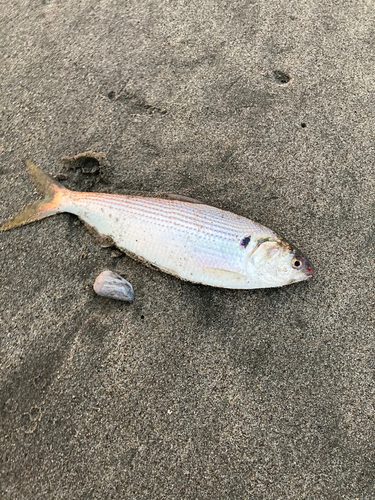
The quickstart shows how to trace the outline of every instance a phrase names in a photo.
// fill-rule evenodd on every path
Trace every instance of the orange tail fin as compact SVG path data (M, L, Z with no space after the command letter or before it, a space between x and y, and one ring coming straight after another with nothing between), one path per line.
M26 163L27 169L31 179L35 184L39 192L45 196L42 199L29 204L16 215L0 227L1 232L24 225L34 221L42 219L63 211L60 207L61 200L69 193L69 190L43 171L36 165L27 159Z

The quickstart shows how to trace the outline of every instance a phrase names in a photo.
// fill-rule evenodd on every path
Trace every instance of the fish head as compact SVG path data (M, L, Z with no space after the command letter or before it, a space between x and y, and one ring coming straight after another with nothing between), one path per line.
M260 287L275 287L287 285L296 282L307 280L313 275L314 269L307 258L303 256L301 252L293 247L282 239L273 238L267 238L259 239L255 246L248 254L246 265L246 270L248 275L252 280L256 279Z

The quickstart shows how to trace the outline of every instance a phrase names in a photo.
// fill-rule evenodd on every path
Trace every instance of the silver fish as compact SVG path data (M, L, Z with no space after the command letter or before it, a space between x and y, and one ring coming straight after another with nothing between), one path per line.
M62 212L74 213L101 236L111 240L118 248L134 258L156 267L165 272L191 282L218 287L237 289L250 289L282 286L310 278L314 270L308 259L269 229L244 217L199 202L176 199L164 199L112 194L76 192L67 189L31 162L26 161L28 172L38 188L44 195L44 199L32 203L0 228L6 230Z

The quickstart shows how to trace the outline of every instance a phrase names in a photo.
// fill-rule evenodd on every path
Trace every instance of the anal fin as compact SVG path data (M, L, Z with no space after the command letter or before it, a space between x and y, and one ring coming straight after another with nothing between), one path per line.
M103 235L92 226L88 223L81 219L84 224L86 228L90 233L96 240L102 248L107 248L112 246L116 246L116 245L111 237L106 235Z

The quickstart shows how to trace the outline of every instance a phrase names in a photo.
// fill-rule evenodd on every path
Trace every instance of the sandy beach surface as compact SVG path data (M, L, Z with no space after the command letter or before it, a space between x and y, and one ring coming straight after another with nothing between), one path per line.
M112 248L102 248L77 218L65 213L0 235L0 497L6 500L173 499L374 499L375 421L375 320L374 275L375 243L374 90L375 4L369 1L225 0L101 0L18 0L2 2L0 14L0 218L2 222L37 196L22 163L28 157L71 189L157 196L173 193L189 196L260 222L296 244L317 269L312 280L282 288L250 291L221 290L184 282L138 263ZM94 279L106 268L121 274L134 286L135 302L122 303L99 297L93 291ZM61 160L90 150L97 153Z

